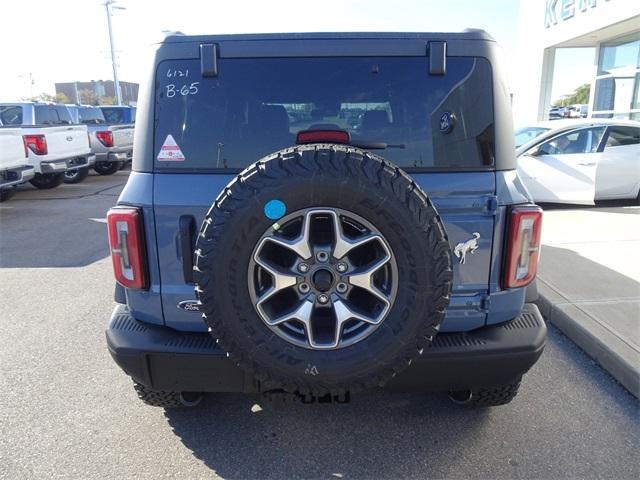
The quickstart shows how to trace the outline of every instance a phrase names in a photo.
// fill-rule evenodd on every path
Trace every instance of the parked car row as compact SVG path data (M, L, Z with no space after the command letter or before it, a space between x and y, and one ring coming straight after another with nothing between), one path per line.
M27 182L40 189L52 189L63 183L79 183L87 177L90 167L103 176L112 174L124 166L132 156L135 108L122 106L99 107L82 105L68 105L49 103L17 102L0 104L0 201L8 200L18 185ZM112 119L121 119L123 123L118 125L116 121L107 121L105 115Z
M549 122L542 122L516 130L515 138L519 176L535 202L589 204L602 200L635 200L640 204L640 122L628 120L588 119L577 119Z
M588 105L584 104L575 104L564 107L554 106L550 107L548 119L551 120L555 120L567 118L586 118L588 115Z

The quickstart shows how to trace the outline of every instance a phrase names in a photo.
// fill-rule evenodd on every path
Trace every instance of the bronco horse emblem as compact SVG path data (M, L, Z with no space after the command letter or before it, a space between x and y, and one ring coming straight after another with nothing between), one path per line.
M454 248L454 252L455 256L459 259L460 263L465 265L467 252L473 254L478 248L478 239L480 238L480 234L477 232L473 232L473 238L466 241L458 243Z

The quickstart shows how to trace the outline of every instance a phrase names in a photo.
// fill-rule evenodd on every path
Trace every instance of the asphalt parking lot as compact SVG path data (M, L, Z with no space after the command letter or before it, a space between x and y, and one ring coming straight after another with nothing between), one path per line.
M111 177L90 176L84 183L42 192L24 186L11 201L0 205L0 293L2 300L0 367L1 371L0 420L0 478L30 478L504 478L638 478L640 474L640 419L638 401L553 327L542 359L526 377L520 395L508 406L486 410L473 410L451 404L444 395L369 393L355 396L349 405L291 405L274 409L253 407L262 401L259 396L227 395L209 396L199 409L168 412L140 404L129 380L113 363L105 347L104 329L112 307L113 283L103 218L126 181L127 171Z

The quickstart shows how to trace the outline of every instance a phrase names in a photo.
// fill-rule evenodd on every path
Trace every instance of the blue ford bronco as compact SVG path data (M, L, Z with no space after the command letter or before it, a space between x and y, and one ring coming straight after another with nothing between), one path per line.
M532 300L539 250L542 214L517 177L509 94L497 58L497 45L484 31L470 30L460 33L337 33L199 36L170 35L157 47L153 67L140 100L131 175L115 207L108 212L109 243L116 277L115 308L106 332L108 348L117 364L131 377L139 397L148 404L165 407L194 406L209 392L240 392L300 398L303 402L347 401L352 393L379 387L396 391L444 391L456 402L482 406L503 405L515 398L522 378L542 354L547 328Z

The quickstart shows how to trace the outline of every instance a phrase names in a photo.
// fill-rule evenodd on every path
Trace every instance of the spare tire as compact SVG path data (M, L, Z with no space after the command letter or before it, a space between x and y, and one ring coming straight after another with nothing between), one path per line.
M194 276L201 311L212 335L229 354L232 360L255 377L263 390L278 389L305 394L341 393L381 385L408 366L431 342L443 320L451 292L452 266L450 246L441 220L425 192L401 169L376 155L352 147L322 144L289 148L263 158L240 173L218 196L203 222L196 246Z

